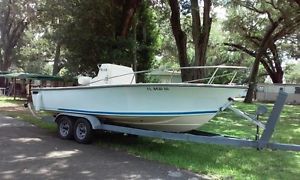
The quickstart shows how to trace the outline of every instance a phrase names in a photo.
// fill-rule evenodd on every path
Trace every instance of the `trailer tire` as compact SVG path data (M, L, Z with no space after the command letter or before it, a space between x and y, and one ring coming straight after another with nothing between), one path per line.
M70 117L66 116L60 116L57 120L58 130L58 134L61 139L73 139L74 126L74 122L73 121Z
M74 130L74 138L78 143L87 144L91 142L92 141L93 133L92 127L88 120L84 118L78 118L75 123Z

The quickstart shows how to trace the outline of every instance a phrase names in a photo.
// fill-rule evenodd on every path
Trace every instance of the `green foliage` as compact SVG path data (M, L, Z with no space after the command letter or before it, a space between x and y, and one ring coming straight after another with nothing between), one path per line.
M62 35L63 33L62 41L65 47L69 52L66 57L67 61L65 67L70 73L76 75L79 73L93 75L97 72L97 64L106 63L112 63L130 66L134 64L133 59L134 44L136 43L137 48L137 52L138 70L148 69L154 56L157 42L156 37L157 35L156 26L153 22L153 14L148 3L142 3L142 6L137 14L137 42L135 42L131 31L128 37L121 37L117 36L117 31L121 23L121 8L109 1L100 0L94 1L89 0L75 3L68 3L68 7L65 7L68 11L70 21L61 30Z
M300 63L296 63L298 64L287 64L285 72L285 75L286 83L289 83L300 84Z
M212 10L213 21L210 33L210 38L207 53L207 61L206 65L225 65L250 66L252 62L250 58L246 55L242 53L241 54L228 51L227 47L222 44L228 41L229 37L231 37L231 33L224 30L224 23L225 17L220 18L217 14L217 8L220 8L224 10L225 7L220 5L218 2L213 2L217 5ZM160 29L160 34L159 38L161 43L159 55L157 60L155 61L154 68L163 67L167 69L171 69L178 68L179 66L177 58L177 50L175 42L170 25L169 18L166 14L170 14L170 11L167 6L165 7L156 7L155 10L159 17L157 21L159 25ZM194 47L192 41L191 30L192 32L191 25L192 21L190 11L190 6L188 1L183 1L181 5L184 6L184 11L181 15L182 19L181 21L183 30L188 33L187 34L188 41L187 46L187 51L189 62L193 61L194 55Z
M60 59L60 66L68 70L68 74L72 76L79 74L77 73L88 74L93 74L97 69L97 64L99 63L106 62L107 58L107 54L111 54L115 53L113 50L110 52L112 46L118 43L111 37L114 32L115 20L114 13L118 9L113 7L111 2L98 0L99 1L78 1L74 0L66 1L67 0L59 1L55 0L55 1L46 0L43 16L44 20L40 23L47 25L45 37L46 37L51 41L54 47L59 43L61 44Z
M98 72L97 64L106 63L112 63L130 66L134 64L133 56L136 52L138 64L137 69L140 70L149 69L157 51L158 41L158 31L156 23L154 22L155 14L150 6L150 2L143 2L136 13L136 19L127 37L122 37L118 36L118 32L122 23L122 4L113 1L97 0L88 0L84 1L72 0L39 0L37 17L36 21L29 26L17 47L13 50L16 52L13 59L16 61L18 67L24 71L28 72L43 73L51 73L53 69L48 66L57 63L59 71L63 67L63 75L74 76L79 74L90 75L94 75ZM136 35L137 39L135 41L133 28L136 22Z
M159 42L158 38L159 34L158 28L156 23L155 20L157 17L155 13L150 6L150 2L144 2L141 6L138 13L137 14L137 27L136 31L137 49L137 69L138 71L150 69L151 65L154 60L158 50ZM139 82L144 81L145 81L143 76L141 77L137 77L140 78Z
M213 21L211 32L210 40L207 59L207 65L219 65L223 64L230 65L237 65L248 66L250 65L250 61L248 57L243 54L240 54L228 51L227 47L222 44L227 41L230 36L229 32L224 30L223 24L224 20L220 19L217 19Z
M227 41L232 45L230 49L238 54L246 54L254 60L256 55L262 47L263 38L268 37L268 41L266 49L262 54L260 61L264 66L264 71L261 72L259 76L266 75L271 75L273 82L281 82L282 73L282 69L281 65L284 60L288 59L297 58L299 55L299 39L298 37L300 24L299 5L294 1L281 1L259 0L254 1L248 0L244 1L232 0L227 3L228 15L228 19L224 22L224 26L227 31L231 33ZM269 37L266 33L272 27L276 27ZM278 21L279 25L275 26Z
M207 65L226 65L251 67L252 63L252 59L248 56L243 53L237 53L229 51L228 48L223 44L231 38L231 34L228 31L224 30L224 19L220 18L221 19L214 19L212 26L209 45L207 54ZM240 70L238 71L234 70L230 70L226 69L228 70L223 70L219 71L217 75L224 75L230 73L229 75L220 77L215 79L213 83L218 83L222 84L230 82L234 72L238 72L233 83L245 84L249 75L249 70L251 69L245 70ZM213 72L207 72L209 78Z
M16 55L17 62L17 66L22 69L22 71L30 73L40 73L44 74L45 72L47 75L47 71L45 68L47 62L51 57L53 53L53 49L51 49L51 47L50 42L46 39L40 36L37 36L34 31L31 29L26 31L19 46L18 45L19 49L17 56Z
M1 0L0 3L0 70L6 71L10 69L13 64L14 66L16 61L15 58L18 50L19 50L17 46L22 38L25 30L28 26L28 24L32 23L37 17L37 12L38 4L39 0L20 0L16 1L6 0Z
M157 51L155 60L152 65L152 67L156 69L160 67L167 69L179 68L179 64L177 56L177 50L174 37L171 29L169 16L170 12L170 9L168 3L167 5L165 0L160 3L156 4L153 5L153 11L155 14L155 23L157 24L159 33L158 36L158 46L159 50Z

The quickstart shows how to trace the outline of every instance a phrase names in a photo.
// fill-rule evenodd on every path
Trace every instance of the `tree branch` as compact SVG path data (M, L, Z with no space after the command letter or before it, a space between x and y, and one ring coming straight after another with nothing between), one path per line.
M292 0L298 4L299 7L300 5L300 0Z
M266 3L271 5L274 9L279 10L279 8L275 5L274 0L269 1L271 2L265 1Z
M283 37L292 33L300 27L300 18L299 16L299 20L297 20L292 23L288 24L281 28L278 32L273 35L273 37L274 41L275 41L282 38Z
M255 51L247 49L247 48L241 45L232 43L224 43L224 45L232 47L236 49L244 52L253 57L255 57L256 54Z
M274 23L274 21L271 16L271 13L267 11L265 11L270 22L273 23Z
M265 10L261 10L257 8L252 4L250 6L246 4L242 3L241 2L241 6L246 8L247 9L251 11L253 11L259 14L267 14L267 16L270 22L273 23L274 23L274 21L271 16L271 13L264 9ZM275 6L274 3L273 5Z
M257 9L257 7L256 9L252 3L250 7L249 5L242 3L240 3L241 6L246 8L247 9L251 11L253 11L260 14L265 14L265 11Z
M281 63L280 63L279 59L278 50L276 44L273 42L270 47L269 49L270 49L273 55L273 59L275 66L276 70L278 71L282 71Z
M127 36L129 30L131 26L134 15L137 9L141 2L141 0L126 0L124 3L123 7L122 24L120 33L118 34L123 37Z
M269 75L273 74L275 72L273 71L272 70L268 64L268 62L263 58L261 58L260 61Z
M272 60L266 52L264 56L267 60L266 62L267 62L269 67L271 68L273 72L275 72L275 68L272 62L274 62Z
M8 43L10 48L14 48L14 47L17 43L20 38L21 34L23 33L25 28L26 28L27 24L27 22L23 22L26 20L24 19L22 20L19 22L18 21L17 27L15 27L12 33L11 35L10 33L10 42Z

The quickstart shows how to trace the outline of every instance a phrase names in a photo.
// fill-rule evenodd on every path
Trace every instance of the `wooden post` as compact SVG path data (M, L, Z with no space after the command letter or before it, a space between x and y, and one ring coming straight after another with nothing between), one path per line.
M28 103L32 102L31 90L32 86L31 83L32 85L32 81L33 80L29 79L28 90L26 87L26 92L27 96L25 97L27 97L27 101Z
M13 87L14 95L14 101L16 98L16 76L14 79L14 89Z

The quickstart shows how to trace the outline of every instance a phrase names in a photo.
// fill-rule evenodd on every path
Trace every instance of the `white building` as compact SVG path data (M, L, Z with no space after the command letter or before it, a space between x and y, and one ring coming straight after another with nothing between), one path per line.
M276 99L280 90L282 90L287 93L288 93L288 97L286 101L287 104L300 104L300 84L258 84L257 87L256 95L256 99L257 101L270 102L274 102Z

